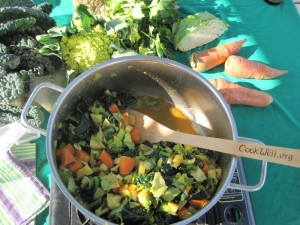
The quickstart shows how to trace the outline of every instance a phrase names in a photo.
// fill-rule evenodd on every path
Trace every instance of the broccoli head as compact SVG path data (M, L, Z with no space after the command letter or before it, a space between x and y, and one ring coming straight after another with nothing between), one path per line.
M95 25L89 32L82 30L76 34L69 36L63 36L60 42L61 51L66 64L69 70L73 71L75 74L79 74L92 67L99 63L103 62L110 59L113 52L113 50L110 46L112 41L112 37L107 35L105 29L99 25Z

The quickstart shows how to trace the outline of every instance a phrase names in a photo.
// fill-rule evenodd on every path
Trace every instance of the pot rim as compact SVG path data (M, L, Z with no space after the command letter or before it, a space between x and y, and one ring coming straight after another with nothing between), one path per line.
M83 207L72 195L67 189L60 177L52 153L52 132L48 132L53 130L55 125L54 122L63 100L78 83L85 77L97 71L98 69L122 62L131 61L148 61L168 64L176 67L194 76L194 77L207 85L211 91L223 105L231 126L231 131L233 136L233 140L237 140L238 136L236 124L231 110L229 105L217 89L205 78L187 66L183 64L173 60L165 58L161 58L156 56L140 56L127 56L108 60L93 67L87 70L74 79L64 90L60 95L55 103L51 113L50 114L47 126L46 141L46 152L52 175L60 189L70 202L82 213L93 221L103 224L116 225L116 224L97 216L89 210ZM190 217L173 224L174 225L182 225L190 223L194 221L198 218L203 215L215 205L223 195L230 183L234 174L237 163L237 156L232 156L230 168L226 179L219 191L206 206Z

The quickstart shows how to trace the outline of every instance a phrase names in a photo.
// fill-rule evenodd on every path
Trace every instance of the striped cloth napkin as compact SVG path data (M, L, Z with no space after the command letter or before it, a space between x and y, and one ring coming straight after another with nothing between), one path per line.
M4 156L0 158L0 225L14 225L29 224L33 223L35 217L49 205L50 200L50 196L49 192L35 175L36 146L33 142L12 147L11 150L6 152Z

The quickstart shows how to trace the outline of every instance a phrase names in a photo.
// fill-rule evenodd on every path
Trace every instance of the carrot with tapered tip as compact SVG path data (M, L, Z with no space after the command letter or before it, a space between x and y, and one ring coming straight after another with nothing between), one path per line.
M231 55L233 55L239 52L242 46L247 40L248 39L246 39L238 41L229 43L222 45L217 46L213 48L193 53L190 58L190 64L193 70L197 71L198 72L204 72L225 62L227 58Z
M230 104L236 104L253 106L258 107L265 107L269 105L273 102L273 99L269 94L262 91L250 89L234 83L232 83L222 78L218 78L214 79L209 80L212 85L222 94L226 101Z
M246 78L265 79L269 79L274 78L287 73L289 71L287 70L280 70L273 68L270 67L264 64L257 61L249 60L240 56L232 55L230 56L229 56L225 62L225 73L232 76L242 78Z

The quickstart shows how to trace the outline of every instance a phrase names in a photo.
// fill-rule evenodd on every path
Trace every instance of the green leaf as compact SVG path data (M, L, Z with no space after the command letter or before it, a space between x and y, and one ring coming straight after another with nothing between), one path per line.
M73 26L74 24L77 29L83 29L88 32L89 32L96 19L94 15L88 7L89 6L87 6L83 4L80 4L75 7L72 20Z
M105 23L105 29L108 35L110 35L127 27L127 24L120 20L112 20Z

